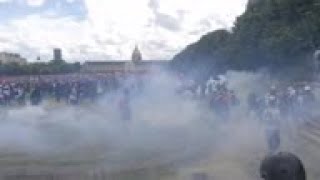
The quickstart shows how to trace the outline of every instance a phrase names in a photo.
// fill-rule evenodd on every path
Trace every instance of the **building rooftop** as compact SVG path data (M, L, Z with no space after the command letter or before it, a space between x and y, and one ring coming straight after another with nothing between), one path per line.
M83 64L90 65L115 65L129 63L133 61L128 60L126 62L125 60L119 61L101 61L97 60L95 61L87 61ZM133 63L137 64L162 64L170 62L171 61L165 60L141 60L143 61L135 62Z

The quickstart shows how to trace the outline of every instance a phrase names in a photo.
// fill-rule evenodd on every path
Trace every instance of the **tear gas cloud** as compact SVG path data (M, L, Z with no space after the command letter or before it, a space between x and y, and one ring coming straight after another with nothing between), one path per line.
M219 120L212 112L206 99L199 100L192 97L177 95L176 90L179 81L169 73L163 72L147 78L143 90L134 95L131 102L132 112L132 119L129 123L122 120L117 103L120 94L114 93L107 94L96 103L76 106L54 106L49 101L40 106L29 106L21 108L1 109L0 136L0 153L6 155L17 154L39 159L57 159L87 161L95 160L111 169L124 169L136 166L146 166L184 162L190 160L211 158L218 161L230 160L231 164L220 164L218 169L224 167L226 171L221 171L223 175L235 176L240 174L233 174L231 169L240 164L235 163L240 159L241 165L247 163L252 167L250 157L263 157L265 146L261 141L262 137L261 125L256 121L248 117L246 109L246 95L253 90L260 91L259 87L264 87L261 83L264 77L258 74L231 71L226 74L229 87L234 90L241 101L241 105L234 112L230 121L226 122ZM253 174L250 178L255 178L255 174ZM247 178L247 174L242 176Z

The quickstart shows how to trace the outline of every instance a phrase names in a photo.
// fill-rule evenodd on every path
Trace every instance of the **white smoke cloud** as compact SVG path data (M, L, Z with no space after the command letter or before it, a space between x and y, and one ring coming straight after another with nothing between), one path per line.
M230 89L233 89L241 101L240 106L233 108L230 120L217 118L208 103L209 98L200 100L185 96L176 95L177 79L171 75L159 72L154 76L147 76L145 89L138 92L131 98L132 120L128 122L123 122L119 109L119 93L109 94L94 104L88 103L77 106L68 106L47 102L39 107L7 108L0 109L0 165L5 167L9 164L31 164L32 172L40 172L37 168L69 165L73 167L84 166L83 172L93 168L105 169L109 172L118 172L163 166L175 172L173 179L185 179L195 172L203 172L219 179L243 179L254 180L259 178L258 169L260 161L267 152L267 146L263 122L249 115L246 103L246 97L251 91L260 92L261 97L267 90L268 80L263 73L253 73L228 71L226 75ZM296 128L299 123L291 119L288 121L283 118L281 129L281 151L289 151L294 152L306 159L314 159L315 156L305 152L314 151L304 145L312 146L300 135L303 130L308 135L309 131L303 127L298 132ZM35 162L42 167L32 164ZM312 175L318 171L311 171ZM144 179L149 179L146 174ZM303 151L306 147L309 151Z
M18 153L33 157L35 154L42 157L48 158L55 156L67 158L80 161L84 158L88 158L97 159L108 164L109 161L115 162L117 167L124 168L140 162L143 164L147 162L162 163L183 159L186 157L196 155L202 151L206 151L206 148L202 149L199 147L206 147L205 141L209 138L209 131L198 132L194 127L206 128L199 119L201 111L197 104L190 100L184 100L174 95L173 84L176 82L167 76L163 75L161 79L151 78L152 83L146 88L145 93L136 97L132 101L133 118L131 122L124 122L121 120L116 100L114 95L108 96L101 101L96 105L81 107L50 107L50 105L45 105L38 107L27 107L20 109L3 110L4 121L0 122L1 126L4 130L0 132L0 152L6 151ZM112 163L109 168L114 168Z
M199 101L192 98L181 97L176 94L177 80L173 77L165 73L160 73L155 76L148 77L146 88L132 98L132 121L124 122L121 118L117 103L118 95L110 94L103 98L96 104L67 107L63 105L58 106L48 103L38 107L28 107L13 109L1 109L2 119L0 123L0 153L8 157L10 161L21 162L32 162L36 160L45 164L74 163L79 164L93 162L102 163L105 169L118 171L132 168L149 167L168 164L183 167L184 162L206 159L212 156L216 157L235 158L239 150L254 152L262 149L260 140L261 134L259 126L250 119L245 118L245 111L237 112L236 118L231 120L232 124L216 119L206 101ZM232 72L228 74L230 85L239 93L250 84L247 79L255 80L259 79L250 74Z

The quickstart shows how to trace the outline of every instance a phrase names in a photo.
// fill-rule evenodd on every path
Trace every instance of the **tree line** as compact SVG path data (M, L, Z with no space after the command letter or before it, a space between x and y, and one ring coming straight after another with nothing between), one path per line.
M80 63L68 63L64 61L52 61L48 62L36 62L25 64L12 63L8 63L0 64L0 75L13 75L11 76L20 75L41 75L62 74L79 72L81 67Z
M320 45L320 0L250 0L244 13L238 17L232 29L228 30L220 29L205 35L197 42L188 46L173 58L172 67L178 70L195 76L207 78L209 74L222 72L230 69L237 70L249 70L254 71L263 68L265 68L276 73L285 71L289 73L300 71L300 73L309 72L313 53Z

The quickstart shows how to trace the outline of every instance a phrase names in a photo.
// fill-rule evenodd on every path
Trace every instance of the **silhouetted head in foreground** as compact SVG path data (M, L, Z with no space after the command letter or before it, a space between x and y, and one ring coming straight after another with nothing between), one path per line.
M298 157L293 154L289 153L282 153L284 152L273 155L272 155L265 158L262 162L260 168L260 173L261 177L265 180L306 180L306 175L305 170L302 163Z

